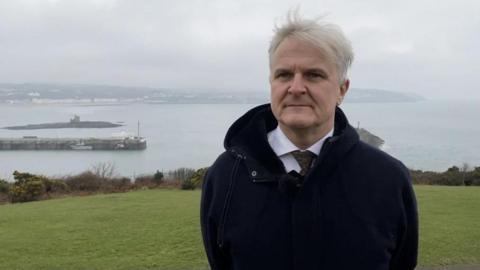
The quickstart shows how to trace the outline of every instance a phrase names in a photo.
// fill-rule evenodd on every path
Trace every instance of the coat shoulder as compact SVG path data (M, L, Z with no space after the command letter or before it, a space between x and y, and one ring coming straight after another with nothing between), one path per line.
M348 157L348 164L353 167L353 171L358 171L365 175L367 175L371 178L377 176L383 176L381 177L391 179L391 181L401 181L397 184L410 184L410 177L408 169L401 161L385 152L360 141L352 150L352 153Z

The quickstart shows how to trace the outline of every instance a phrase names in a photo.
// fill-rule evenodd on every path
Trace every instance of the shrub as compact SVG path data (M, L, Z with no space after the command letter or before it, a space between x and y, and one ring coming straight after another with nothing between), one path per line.
M181 189L186 190L194 190L196 187L193 181L192 182L192 178L190 178L183 180L181 185Z
M167 187L178 187L181 185L179 184L177 185L178 180L174 180L169 177L165 178L163 173L158 170L152 175L147 174L143 175L140 175L135 178L135 186L138 187L142 188L144 187L148 188Z
M472 170L468 170L468 166L464 164L463 168L461 170L459 167L455 166L450 167L447 171L439 173L439 172L424 171L418 170L409 170L414 184L441 185L456 186L463 185L467 186L476 185L480 185L480 167L476 167Z
M115 178L106 180L102 186L102 191L111 192L124 192L129 190L133 188L133 184L131 183L131 179L126 177L123 177L119 178Z
M130 178L125 177L121 177L111 178L112 177L104 178L107 177L103 174L98 174L98 172L86 171L85 172L66 178L65 181L70 191L77 192L123 192L128 190L132 188L133 186Z
M176 186L178 186L179 185L181 189L187 189L187 190L196 188L194 183L193 183L191 178L195 172L195 170L194 169L182 167L177 169L173 170L167 172L167 178L168 182L172 183Z
M470 178L469 180L471 185L476 186L480 186L480 167L475 167L473 171L470 172L468 177Z
M168 177L168 180L173 181L177 180L178 181L182 182L190 178L195 172L195 170L191 168L187 168L184 167L170 171L167 173Z
M46 189L47 194L52 193L64 193L68 191L69 189L68 185L67 184L64 180L58 179L47 179L44 181L45 187L45 191Z
M45 191L45 187L43 183L40 181L29 181L21 185L15 185L11 187L9 193L11 203L22 202L35 201L41 198Z
M16 171L13 173L15 181L9 190L9 198L12 203L34 201L40 199L46 192L44 183L47 181L47 178L27 173L21 173Z
M67 178L65 181L71 191L83 191L92 192L99 191L102 185L103 179L92 172L90 171L86 171L80 174Z
M454 166L449 168L446 172L442 173L441 176L439 180L440 184L447 185L457 186L464 185L464 175L457 166Z
M192 173L191 173L190 177L181 181L181 189L186 190L192 190L201 186L203 182L203 179L208 168L209 167L205 167L197 170Z
M138 187L145 187L150 188L156 186L156 184L153 177L150 175L140 175L135 178L135 186Z
M203 183L203 180L208 169L208 167L204 167L197 170L195 172L190 178L190 181L191 179L193 185L198 188L199 187L201 187Z
M472 186L480 186L480 178L476 178L472 180Z
M115 164L112 162L100 162L92 166L90 171L99 178L104 179L109 179L113 178L117 175L116 172Z
M162 171L161 173L158 169L153 176L153 181L158 185L162 183L163 181L164 175Z
M0 193L8 193L10 187L10 183L4 180L0 179Z

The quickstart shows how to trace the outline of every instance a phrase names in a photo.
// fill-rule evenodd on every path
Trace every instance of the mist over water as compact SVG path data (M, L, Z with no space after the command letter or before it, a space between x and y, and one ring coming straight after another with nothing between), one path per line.
M76 114L83 120L98 121L122 122L126 125L118 128L100 129L0 130L0 137L18 137L27 136L50 137L106 137L123 134L137 135L137 124L140 120L140 135L147 138L147 149L143 151L0 151L0 177L10 179L14 170L43 174L52 176L79 173L101 162L113 162L119 175L131 177L141 174L184 167L198 168L210 165L223 150L223 138L231 123L249 109L257 105L251 104L165 104L160 105L134 104L133 105L101 106L41 105L34 106L20 105L0 105L0 127L53 122L66 122ZM480 133L480 126L476 125L476 116L480 115L480 107L478 103L466 101L424 101L413 103L347 103L341 106L353 126L359 125L386 140L384 150L404 162L409 168L442 171L453 165L461 166L465 161L472 166L480 166L480 141L476 139Z

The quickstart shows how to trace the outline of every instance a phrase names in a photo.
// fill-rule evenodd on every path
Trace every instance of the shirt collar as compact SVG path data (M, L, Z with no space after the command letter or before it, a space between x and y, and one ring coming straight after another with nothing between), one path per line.
M278 157L288 154L293 151L298 150L302 150L294 145L288 138L284 133L278 125L274 130L270 131L267 135L268 141L273 150ZM318 156L325 140L333 135L333 127L325 136L316 142L307 149L306 150L310 151Z

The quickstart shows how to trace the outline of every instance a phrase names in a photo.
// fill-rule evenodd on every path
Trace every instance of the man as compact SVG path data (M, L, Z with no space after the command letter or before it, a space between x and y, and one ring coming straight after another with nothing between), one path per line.
M293 13L284 25L277 28L269 49L270 67L271 103L250 110L230 127L224 143L226 150L209 169L204 180L201 208L202 233L209 262L213 270L236 269L242 270L269 269L381 270L394 269L406 270L414 269L416 264L418 231L416 204L408 172L401 162L359 140L357 133L349 124L342 110L338 108L349 88L347 71L353 59L353 53L349 42L335 25L304 19Z

